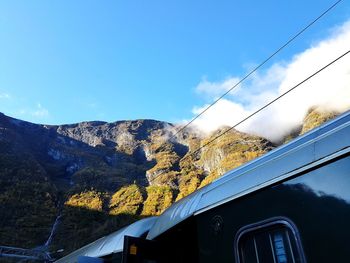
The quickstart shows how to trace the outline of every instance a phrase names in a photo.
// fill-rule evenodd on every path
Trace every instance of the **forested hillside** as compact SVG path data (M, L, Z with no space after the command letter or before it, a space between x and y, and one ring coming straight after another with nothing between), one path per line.
M176 135L177 127L172 124L153 120L118 121L114 123L98 122L86 122L69 125L55 126L32 124L0 114L0 210L0 235L1 245L31 248L42 246L50 252L64 248L64 253L52 255L58 257L134 221L147 216L158 215L173 203L216 179L229 170L260 156L277 146L263 138L232 130L200 151L193 153L199 147L216 137L222 130L204 135L189 128ZM336 113L323 112L313 108L307 114L302 125L285 138L286 142L334 117Z

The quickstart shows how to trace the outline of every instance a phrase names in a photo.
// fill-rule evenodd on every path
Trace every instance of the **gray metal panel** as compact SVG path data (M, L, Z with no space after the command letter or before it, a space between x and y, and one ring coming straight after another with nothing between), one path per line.
M316 159L319 159L325 156L330 152L335 152L344 149L345 147L350 145L350 122L345 122L347 123L338 122L340 123L333 123L335 124L339 124L330 132L323 132L322 135L323 138L316 142L315 147Z
M126 235L135 237L139 237L148 231L153 225L158 217L150 217L138 221L107 236L101 238L83 247L60 259L54 262L61 263L77 263L79 256L96 257L102 257L113 253L117 253L123 251L123 247L124 237Z
M242 195L266 186L279 180L278 177L286 179L283 175L293 174L292 172L315 161L330 155L335 152L350 146L350 136L349 132L350 118L350 112L348 112L329 122L282 146L261 157L246 164L228 173L207 186L203 188L174 204L161 215L150 231L147 237L149 239L153 239L194 214L202 212L209 208L217 206L241 196Z
M122 252L123 250L124 240L124 236L126 235L135 237L139 237L145 233L145 232L149 231L156 221L157 217L150 217L138 221L130 225L118 232L118 235L112 235L106 236L106 238L103 242L99 248L99 257L111 254L111 253L115 253Z

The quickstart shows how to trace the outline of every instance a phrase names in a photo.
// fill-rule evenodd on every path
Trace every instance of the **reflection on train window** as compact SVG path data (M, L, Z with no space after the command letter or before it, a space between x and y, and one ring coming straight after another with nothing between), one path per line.
M286 221L278 219L273 221L269 220L262 223L251 225L240 230L237 236L235 245L236 257L237 262L244 263L295 263L304 262L300 243L293 225Z

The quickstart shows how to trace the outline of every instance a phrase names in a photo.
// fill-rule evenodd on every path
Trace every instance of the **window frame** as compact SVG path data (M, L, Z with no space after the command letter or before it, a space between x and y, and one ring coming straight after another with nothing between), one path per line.
M235 236L234 243L234 249L235 259L236 263L242 263L240 257L240 248L239 246L241 238L246 235L251 233L275 226L281 225L291 231L293 236L289 238L294 238L296 246L297 252L300 256L300 263L306 263L305 255L303 251L300 235L298 230L296 226L289 218L280 216L278 217L274 217L267 219L241 227L237 232Z

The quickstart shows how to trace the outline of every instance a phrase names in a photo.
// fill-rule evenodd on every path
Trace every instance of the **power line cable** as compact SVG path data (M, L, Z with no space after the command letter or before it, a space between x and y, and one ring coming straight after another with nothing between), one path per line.
M293 36L284 44L280 47L252 70L241 79L233 86L198 114L185 125L183 126L172 135L169 137L168 141L170 141L174 138L181 132L183 131L197 119L201 116L218 102L234 89L262 67L275 56L292 42L318 21L324 16L337 6L339 3L343 1L344 0L338 0L303 28L299 31ZM161 174L156 177L150 180L148 181L153 183L154 179L155 179L162 175L163 174Z
M246 117L245 118L229 128L208 142L206 143L190 154L191 155L199 151L203 148L207 146L217 139L236 127L263 110L272 104L304 83L319 73L345 56L349 53L350 53L350 50L349 50L337 58L308 77L290 89L280 95L265 105ZM184 159L187 158L186 156Z
M185 125L183 126L170 137L169 140L176 137L178 134L190 125L197 119L201 116L218 102L228 94L234 89L248 78L260 68L273 58L276 55L287 46L303 33L314 24L334 8L341 2L344 0L338 0L317 17L301 30L299 31L293 36L284 44L280 47L262 62L247 74L241 79L233 86L208 106L198 114Z
M321 68L300 82L288 90L269 102L243 119L237 123L207 142L203 145L199 147L194 151L190 153L182 159L182 161L186 159L195 154L219 138L249 119L263 110L295 89L312 78L318 74L350 53L350 50L347 51ZM156 179L162 175L163 174L161 174L148 181L152 182Z

